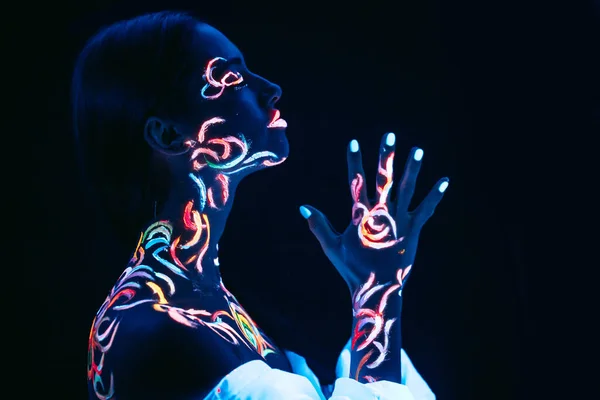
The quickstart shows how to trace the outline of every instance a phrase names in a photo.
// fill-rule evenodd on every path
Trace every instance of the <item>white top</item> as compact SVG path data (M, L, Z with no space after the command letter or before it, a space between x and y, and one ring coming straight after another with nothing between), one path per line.
M203 400L254 400L267 399L304 400L327 400L317 377L308 366L305 359L301 356L290 351L285 351L295 373L290 373L271 368L263 360L256 360L248 362L235 369L222 379L212 391ZM336 379L333 392L329 400L435 400L435 396L413 365L406 352L402 349L401 356L402 384L384 381L363 384L349 378L350 364L350 342L348 342L339 356L336 368Z

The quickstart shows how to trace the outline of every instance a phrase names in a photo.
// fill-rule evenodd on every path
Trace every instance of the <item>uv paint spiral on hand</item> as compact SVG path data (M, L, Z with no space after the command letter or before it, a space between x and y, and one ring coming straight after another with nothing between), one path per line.
M403 240L403 237L398 238L396 223L393 217L390 215L387 204L387 200L393 181L393 166L394 152L390 152L385 160L382 160L377 171L384 179L383 185L377 185L378 199L377 204L370 209L360 201L360 197L364 178L358 173L351 183L351 189L353 201L352 218L352 223L358 227L358 236L363 246L375 249L380 249L392 247Z

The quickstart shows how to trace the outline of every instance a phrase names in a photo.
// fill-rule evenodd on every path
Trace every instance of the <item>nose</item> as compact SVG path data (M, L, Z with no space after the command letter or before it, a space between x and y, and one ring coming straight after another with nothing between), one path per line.
M264 87L262 91L262 100L265 106L270 107L268 108L273 108L276 102L280 99L282 94L282 90L280 86L264 79Z

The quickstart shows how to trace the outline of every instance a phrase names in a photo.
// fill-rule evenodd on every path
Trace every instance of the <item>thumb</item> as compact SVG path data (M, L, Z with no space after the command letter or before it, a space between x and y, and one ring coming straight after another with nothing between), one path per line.
M300 207L300 213L308 222L309 228L318 240L325 251L332 251L337 245L337 240L338 236L331 227L331 225L326 217L318 210L311 206L304 205Z

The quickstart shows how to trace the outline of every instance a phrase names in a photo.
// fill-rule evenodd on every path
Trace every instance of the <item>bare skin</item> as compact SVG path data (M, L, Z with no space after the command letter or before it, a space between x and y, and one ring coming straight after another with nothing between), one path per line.
M174 399L201 398L226 374L248 361L261 359L274 368L290 371L289 363L281 351L260 329L222 282L219 271L218 244L231 208L237 185L248 174L284 162L288 152L284 121L274 107L281 94L281 88L248 70L239 50L217 30L207 25L199 25L197 31L202 43L203 75L206 83L199 97L198 111L185 120L171 121L155 116L149 117L144 134L147 144L168 160L172 181L171 193L160 214L141 233L139 243L130 262L97 314L90 333L88 375L90 393L97 398L151 398L163 396Z

